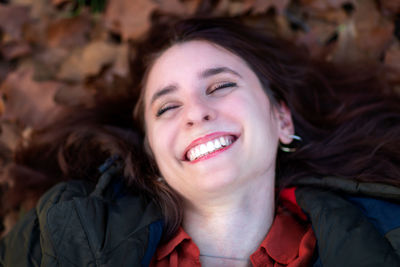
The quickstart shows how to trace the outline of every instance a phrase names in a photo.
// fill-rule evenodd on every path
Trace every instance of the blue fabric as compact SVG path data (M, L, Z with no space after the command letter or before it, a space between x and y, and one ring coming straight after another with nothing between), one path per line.
M122 198L121 197L125 196L124 189L124 183L123 185L122 180L123 178L119 179L117 179L112 185L114 197L113 196L114 201L116 199Z
M149 239L147 248L144 256L141 262L142 267L143 266L149 266L149 265L154 254L157 248L159 242L161 238L163 230L163 220L159 220L149 225Z
M348 200L360 208L363 213L371 222L382 235L384 235L388 232L400 226L400 205L395 203L383 200L370 198L366 197L348 197Z
M98 169L101 174L103 173L113 165L119 157L118 155L114 155L112 156L105 161Z
M323 267L321 259L318 257L316 261L314 262L313 267Z

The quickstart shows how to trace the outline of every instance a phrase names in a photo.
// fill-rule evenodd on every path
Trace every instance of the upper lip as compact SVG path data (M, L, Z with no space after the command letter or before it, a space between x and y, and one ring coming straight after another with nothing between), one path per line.
M188 145L184 151L182 158L183 160L187 160L187 152L192 148L198 145L207 143L209 141L217 138L222 136L226 136L228 135L233 136L237 139L238 138L238 134L230 132L212 132L214 133L207 134L194 140Z

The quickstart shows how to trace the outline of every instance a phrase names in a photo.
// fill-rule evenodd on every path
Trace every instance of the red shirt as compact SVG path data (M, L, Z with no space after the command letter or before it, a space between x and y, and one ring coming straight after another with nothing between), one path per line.
M272 266L276 267L281 266L307 266L311 265L316 241L311 225L307 223L283 207L279 207L274 220L266 237L255 252L250 256L250 260L253 266ZM168 242L158 247L156 252L152 259L150 266L155 267L188 267L201 266L200 259L200 252L198 248L187 233L181 227L175 236ZM292 199L286 200L292 202Z

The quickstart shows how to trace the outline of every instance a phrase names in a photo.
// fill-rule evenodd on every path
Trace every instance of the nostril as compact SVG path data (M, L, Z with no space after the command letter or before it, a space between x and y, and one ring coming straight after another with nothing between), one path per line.
M204 116L204 120L206 120L206 121L210 120L210 116L209 115L205 115L207 116Z

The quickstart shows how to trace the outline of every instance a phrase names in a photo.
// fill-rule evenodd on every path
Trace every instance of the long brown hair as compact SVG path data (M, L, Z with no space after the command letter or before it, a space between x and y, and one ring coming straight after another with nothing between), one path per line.
M125 162L124 174L128 188L151 197L159 203L165 218L165 240L175 233L182 220L182 212L178 195L166 184L157 179L159 174L155 162L142 144L145 139L143 115L143 97L136 98L141 91L147 72L155 58L173 44L193 40L205 40L223 47L244 59L260 80L272 103L278 104L283 101L291 110L296 132L302 139L294 153L278 152L277 169L277 180L280 186L285 186L297 179L307 176L335 176L362 181L371 181L400 185L400 98L380 79L381 69L366 64L361 67L337 66L309 59L306 51L231 19L188 19L179 22L163 21L155 22L146 39L134 45L137 53L131 64L134 94L100 102L93 108L71 112L55 127L50 127L38 133L29 147L22 147L17 153L16 162L9 173L15 176L27 167L45 177L53 183L61 179L76 178L85 179L98 177L96 167L111 154L118 154ZM129 116L136 102L134 123ZM43 159L53 163L54 168L43 163ZM42 155L39 151L48 151Z

